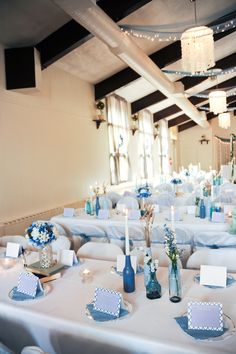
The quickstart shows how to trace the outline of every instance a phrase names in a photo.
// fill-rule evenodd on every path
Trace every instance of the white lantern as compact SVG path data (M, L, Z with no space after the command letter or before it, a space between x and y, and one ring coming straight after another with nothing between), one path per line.
M224 129L228 129L230 126L230 122L231 116L229 112L224 112L226 113L222 113L218 115L218 119L219 127L223 128Z
M184 71L187 71L192 73L205 71L215 65L214 52L214 47L213 30L205 26L199 26L187 30L182 34L181 39L182 61L182 67Z
M220 91L216 90L218 91L213 91L209 93L209 99L210 111L211 111L215 114L223 113L223 112L227 111L226 92L224 91Z

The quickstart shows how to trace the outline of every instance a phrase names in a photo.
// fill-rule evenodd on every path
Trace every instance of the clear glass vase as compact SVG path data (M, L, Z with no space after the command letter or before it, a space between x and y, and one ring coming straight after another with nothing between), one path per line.
M51 245L48 245L40 249L39 256L40 267L44 269L46 269L52 267L54 263L53 260L53 256L52 249Z
M169 266L169 275L168 273L169 281L169 297L170 301L175 302L175 303L180 302L182 297L181 282L179 264L178 266L177 262L172 262Z

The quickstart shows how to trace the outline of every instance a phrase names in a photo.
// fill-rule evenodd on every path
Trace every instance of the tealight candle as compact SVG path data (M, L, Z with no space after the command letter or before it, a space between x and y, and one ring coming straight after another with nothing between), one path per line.
M16 264L17 260L12 258L8 258L6 257L2 259L1 260L1 264L4 269L8 269L13 267Z
M91 270L90 270L86 268L81 272L82 282L87 282L92 280L92 274Z

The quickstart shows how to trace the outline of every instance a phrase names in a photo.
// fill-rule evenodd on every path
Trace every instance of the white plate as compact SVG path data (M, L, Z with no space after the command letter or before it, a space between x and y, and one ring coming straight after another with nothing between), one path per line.
M111 321L115 321L127 318L127 316L128 316L132 313L133 309L133 307L129 302L124 300L124 304L125 308L128 312L127 315L110 320L109 319L109 322ZM92 320L96 322L102 323L103 322L108 322L108 321L95 321L91 315L89 311L86 306L86 312L85 312L87 317L91 320Z
M228 330L224 332L221 336L215 337L211 337L203 339L196 339L188 334L188 333L184 331L187 335L198 341L203 341L214 342L221 341L225 340L229 338L233 335L235 334L235 329L236 331L235 325L232 319L228 315L224 314L223 315L224 328L227 328ZM187 316L187 312L183 314L183 316Z
M41 295L31 299L21 299L23 300L18 299L14 299L13 296L13 289L15 288L11 289L11 290L8 295L11 300L19 302L26 301L34 301L39 300L41 299L51 291L51 286L48 284L43 284L44 293Z

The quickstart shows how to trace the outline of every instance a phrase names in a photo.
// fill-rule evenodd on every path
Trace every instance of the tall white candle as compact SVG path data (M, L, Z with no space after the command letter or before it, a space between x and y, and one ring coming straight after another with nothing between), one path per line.
M125 214L125 251L126 255L130 255L129 241L129 237L128 222L128 209L126 209L124 210Z
M175 210L174 212L174 207L172 204L171 209L171 229L174 230L174 214Z

